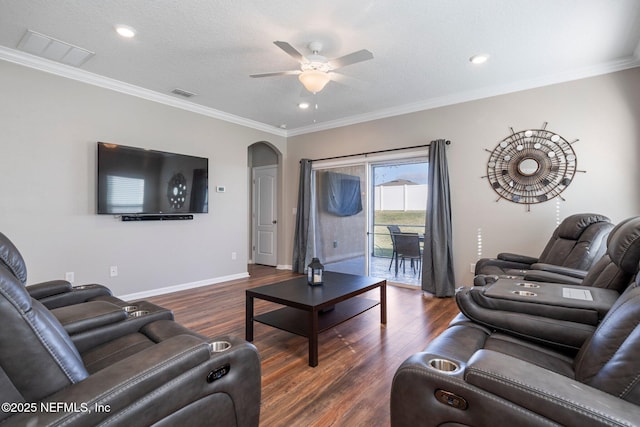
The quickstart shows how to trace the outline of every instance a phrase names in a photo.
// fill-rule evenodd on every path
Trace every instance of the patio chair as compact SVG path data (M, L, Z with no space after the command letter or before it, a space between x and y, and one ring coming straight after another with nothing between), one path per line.
M389 231L392 243L393 253L392 251L391 261L388 270L390 270L396 257L397 252L396 249L395 234L400 233L401 231L398 225L388 225L387 227ZM397 272L397 266L396 268L396 274Z
M406 271L405 259L410 259L412 271L416 274L416 269L420 275L420 265L422 254L420 246L420 239L418 233L395 233L396 261L396 268L395 273L398 274L398 258L400 259L400 263L403 268L403 273L407 272Z

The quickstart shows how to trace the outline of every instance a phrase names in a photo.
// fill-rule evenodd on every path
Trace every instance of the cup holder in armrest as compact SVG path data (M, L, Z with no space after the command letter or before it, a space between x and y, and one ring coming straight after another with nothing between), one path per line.
M213 353L222 352L227 350L231 347L231 343L230 343L226 341L216 341L209 344L210 348L210 351Z
M537 296L537 294L533 292L520 290L516 290L511 292L517 295L529 297L533 297Z
M144 316L150 313L149 312L148 310L137 310L135 311L129 312L129 317L133 317L135 318Z
M458 364L452 361L444 359L440 359L436 358L437 359L432 359L428 361L428 366L433 369L437 370L444 373L453 373L457 372L460 368Z
M130 305L122 307L125 312L127 313L131 313L139 310L139 307L136 305Z
M524 282L520 282L515 285L518 286L528 288L540 288L540 285L534 283Z

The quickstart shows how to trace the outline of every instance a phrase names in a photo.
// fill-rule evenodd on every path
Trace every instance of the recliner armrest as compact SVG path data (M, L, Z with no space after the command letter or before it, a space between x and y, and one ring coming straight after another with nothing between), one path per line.
M465 371L465 381L490 393L508 400L521 407L535 412L562 425L640 425L640 412L636 405L567 377L504 354L488 350L479 350L470 358Z
M92 301L53 309L50 311L60 322L69 335L73 335L107 325L123 321L127 319L127 314L123 308L111 303L103 301Z
M489 285L496 282L498 279L499 281L499 276L495 275L491 275L479 274L475 276L474 277L474 286L484 286Z
M604 288L577 286L569 286L562 284L537 282L539 283L524 282L517 280L501 279L490 286L482 288L467 288L478 305L497 310L503 310L518 313L527 313L553 319L565 320L594 325L598 324L611 308L620 295L617 291ZM536 287L530 288L520 287L520 284L531 284ZM463 289L457 296L467 291Z
M85 405L92 410L99 404L110 409L104 412L40 412L41 405L38 405L38 411L32 414L20 414L5 421L11 426L15 420L20 425L30 425L27 419L33 418L33 425L51 425L65 421L72 424L75 417L75 424L95 425L130 406L136 405L137 401L180 374L209 359L208 344L197 338L185 335L158 344L119 362L92 375L85 380L63 389L47 398L42 402L66 402L80 406ZM21 415L31 415L25 419Z
M71 292L72 287L69 281L63 280L53 280L26 286L26 288L31 297L38 300L42 298L63 293Z
M65 388L38 403L35 412L17 414L5 420L3 425L12 426L35 425L44 426L61 425L77 426L96 425L107 420L115 424L135 426L150 425L183 409L188 405L214 394L218 393L231 395L238 412L245 410L247 414L236 414L254 419L257 427L258 413L251 413L254 407L259 409L260 383L260 365L255 347L241 340L231 338L232 346L227 352L212 353L210 344L195 336L181 335L166 340L95 373L83 381ZM228 365L227 374L208 382L208 372ZM72 410L62 410L54 405L54 411L42 411L48 401L54 404L67 402ZM246 420L237 419L239 425L253 425Z
M50 309L86 302L93 298L112 295L111 291L105 286L97 284L87 284L83 285L70 287L69 291L36 298L45 306Z
M535 270L544 271L561 274L567 276L582 279L587 275L588 271L560 266L546 263L535 263L531 265L531 270Z
M529 270L524 276L524 280L530 281L552 283L564 284L571 285L582 285L583 280L581 278L569 276L564 274L557 273L549 271L537 270Z
M75 333L71 335L71 339L78 350L82 353L92 348L128 334L138 332L144 327L149 324L163 320L166 325L168 321L173 321L173 313L169 310L146 301L135 301L130 304L137 306L138 310L149 313L139 316L125 316L127 320L105 324L97 328ZM191 332L178 323L170 322L169 325L161 328L165 333L177 329L188 331L193 335ZM155 341L159 341L169 336L165 336ZM174 332L171 336L180 334Z
M538 262L540 258L530 256L517 254L513 253L508 253L499 253L496 257L500 260L506 261L515 262L526 264L532 264Z
M561 317L563 309L538 313L537 307L542 305L533 303L531 307L514 307L508 306L508 310L496 308L488 308L476 303L475 298L467 291L456 293L456 301L463 315L477 324L482 325L493 330L505 331L509 334L524 338L530 341L540 342L569 352L577 352L584 343L594 332L599 317L595 311L584 314L584 323L568 320L561 320L545 316ZM464 318L454 318L458 323L463 322ZM580 315L572 313L574 318ZM527 310L531 313L523 313Z

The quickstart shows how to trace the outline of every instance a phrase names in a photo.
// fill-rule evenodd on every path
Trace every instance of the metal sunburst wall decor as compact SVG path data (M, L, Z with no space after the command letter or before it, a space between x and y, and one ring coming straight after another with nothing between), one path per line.
M492 151L486 150L491 153L487 165L487 175L482 178L487 178L494 191L502 198L512 202L526 205L529 211L531 204L542 203L559 196L564 201L560 195L572 182L577 172L585 172L577 169L577 158L572 146L578 139L570 142L556 133L546 130L546 121L540 129L532 129L515 132L511 127L511 134L502 140Z

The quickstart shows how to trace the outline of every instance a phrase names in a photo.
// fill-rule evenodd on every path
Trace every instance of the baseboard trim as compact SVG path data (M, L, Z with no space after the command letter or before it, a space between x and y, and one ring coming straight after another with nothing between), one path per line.
M292 265L276 265L276 267L275 268L279 270L292 270Z
M124 295L118 295L117 297L126 301L136 300L156 296L174 292L196 288L233 280L245 278L249 277L248 272L241 273L193 282L181 284L160 288Z

